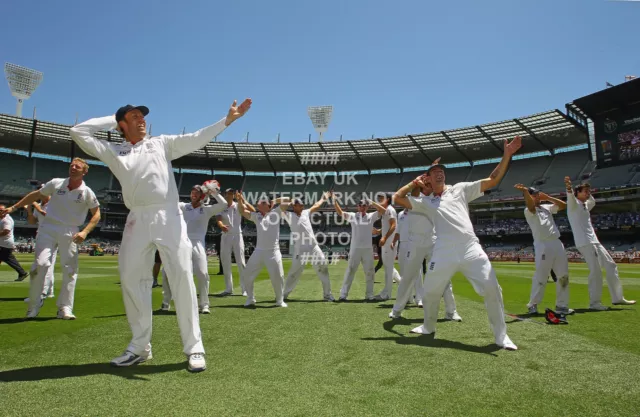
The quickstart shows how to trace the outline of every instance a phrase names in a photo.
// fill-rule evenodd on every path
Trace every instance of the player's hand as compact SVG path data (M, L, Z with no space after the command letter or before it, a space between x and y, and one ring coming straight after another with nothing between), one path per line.
M440 163L441 157L438 157L437 159L433 161L431 165L433 166L434 165L438 165Z
M412 182L414 185L415 186L422 188L425 187L424 180L424 175L426 174L422 174L414 179Z
M230 108L225 121L225 125L228 126L236 120L244 115L250 109L252 102L251 98L246 98L238 107L236 99L233 103Z
M395 250L396 243L397 242L393 241L390 246L391 246L391 249L394 250Z
M229 231L229 227L225 225L221 225L223 226L220 226L220 229L223 231L221 232L227 233Z
M87 236L86 232L82 231L73 235L72 239L74 243L79 244L85 241L85 240Z
M381 230L376 228L373 228L373 235L377 235L381 234Z
M571 190L572 189L572 185L571 180L569 176L565 176L564 178L564 182L567 190Z
M11 214L14 210L13 206L12 206L1 209L0 210L0 218L1 218L8 214Z
M505 139L504 144L504 154L508 156L511 156L517 152L522 146L522 140L521 136L517 136L510 142L507 142L509 141Z
M385 245L386 241L386 237L384 236L380 239L379 244L379 246L382 247Z
M517 184L513 186L515 187L514 188L518 190L523 192L528 191L528 187L527 187L522 184Z

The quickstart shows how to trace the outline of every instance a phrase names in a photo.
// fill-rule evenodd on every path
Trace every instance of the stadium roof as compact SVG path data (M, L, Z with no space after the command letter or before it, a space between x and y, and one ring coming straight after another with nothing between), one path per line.
M567 106L576 107L592 120L617 110L640 103L640 78L638 78L594 93L575 100Z
M588 143L586 129L572 118L556 109L521 118L458 129L437 132L409 134L385 138L345 141L277 143L235 142L211 142L204 148L174 161L174 168L209 169L232 171L273 172L364 171L386 169L402 169L427 165L439 156L447 163L469 162L500 157L502 153L502 142L517 135L523 136L523 152L552 151L557 148ZM72 143L69 133L70 126L0 114L0 146L28 152L62 156L79 156L91 159ZM114 142L123 141L116 132L99 132L97 138ZM330 154L328 158L318 158L323 154Z

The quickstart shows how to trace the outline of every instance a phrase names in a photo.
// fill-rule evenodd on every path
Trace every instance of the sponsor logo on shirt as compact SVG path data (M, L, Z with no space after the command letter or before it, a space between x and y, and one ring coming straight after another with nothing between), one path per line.
M433 271L435 266L435 262L430 262L429 269L429 270Z
M61 189L57 191L57 195L64 195L66 194L66 190Z
M121 156L125 156L130 154L131 152L131 150L123 150L119 151L118 155Z
M204 213L203 208L204 207L200 207L200 214L203 214Z

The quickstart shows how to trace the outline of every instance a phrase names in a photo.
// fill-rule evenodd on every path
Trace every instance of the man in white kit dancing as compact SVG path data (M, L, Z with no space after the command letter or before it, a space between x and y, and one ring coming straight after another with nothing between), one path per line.
M242 294L246 296L245 287L242 281L243 271L246 264L244 250L244 242L242 232L241 216L238 207L239 202L233 201L236 194L235 190L228 188L225 193L226 204L223 211L217 216L217 225L222 231L222 235L220 240L219 255L224 275L225 289L220 295L222 296L233 295L234 289L232 271L232 253L234 255L238 269Z
M412 330L413 333L427 334L435 333L440 298L453 275L460 270L471 283L476 292L484 298L490 325L497 345L508 350L516 350L517 346L507 336L501 287L499 286L495 272L488 257L479 243L469 216L468 203L482 196L486 190L497 186L505 175L512 156L522 145L519 135L510 142L504 141L504 154L500 163L488 178L472 182L462 182L451 186L445 185L445 167L441 165L432 165L426 174L431 182L434 194L421 198L409 197L409 209L430 215L433 220L437 237L432 257L427 269L428 278L424 282L424 324ZM424 187L422 176L413 181L416 186Z
M310 216L319 210L329 196L324 193L320 200L308 209L304 209L304 202L300 199L294 199L292 204L293 212L287 212L283 213L283 217L290 226L295 246L293 257L289 272L285 283L284 292L285 301L297 284L306 266L306 262L310 262L322 284L323 290L323 299L327 301L335 301L331 291L331 286L329 278L328 263L324 255L317 242L312 226Z
M39 229L46 215L46 207L50 199L50 195L41 200L41 201L41 205L35 202L26 206L28 216L27 220L29 224L33 225L37 224ZM51 265L46 274L44 287L42 296L48 298L54 298L54 274L55 264L58 248L56 247L52 250ZM31 274L37 274L37 259L34 259L31 269ZM28 302L29 298L24 301Z
M570 177L564 177L567 194L567 211L576 247L582 255L589 268L588 285L591 310L606 311L610 308L601 304L603 279L602 268L606 270L606 277L611 298L613 305L631 305L636 304L636 300L626 300L623 295L622 285L619 278L617 266L608 252L599 241L591 223L590 212L596 204L595 200L591 194L591 188L589 184L582 184L573 189Z
M421 276L421 270L423 262L426 258L427 264L431 259L436 239L434 224L429 215L405 208L403 212L407 212L402 232L407 238L399 237L407 240L402 243L398 257L401 268L401 274L403 278L399 285L395 303L392 310L389 314L389 318L396 319L401 318L401 313L405 308L411 293L412 283L415 279L416 301L420 307L423 303L423 284ZM417 187L410 183L399 189L394 196L395 204L405 207L409 205L407 194L417 198L430 195L433 191L429 178L424 178L424 188ZM445 319L459 322L463 319L458 314L450 280L442 295L445 306ZM425 272L424 280L429 279L428 271Z
M378 203L372 202L372 206L377 210L381 220L381 237L378 244L381 248L381 257L385 274L384 289L377 295L373 299L380 301L385 301L390 299L392 294L392 285L394 280L400 283L401 277L395 267L395 261L397 253L397 246L393 245L394 237L396 233L397 219L397 214L395 209L391 204L392 195L388 194L379 194L377 198Z
M192 134L147 136L145 116L149 113L148 107L128 105L120 108L115 115L89 120L71 129L71 137L83 151L99 159L109 167L121 185L125 205L130 209L123 235L119 258L119 269L126 313L133 335L132 340L123 354L110 362L114 366L130 366L151 359L151 339L152 319L151 288L153 281L151 274L155 250L159 251L171 285L184 351L189 359L188 370L195 372L205 370L204 348L201 339L195 286L193 280L191 255L192 247L187 235L187 228L181 211L178 206L178 193L171 161L203 147L232 123L246 113L252 104L248 98L238 107L234 101L226 117L214 124ZM97 132L118 128L126 140L122 143L105 142L92 137Z
M215 189L210 195L216 200L218 204L206 205L202 202L209 193L205 186L195 185L191 188L190 203L179 203L179 207L182 212L187 228L187 235L192 245L192 267L198 283L197 290L199 294L198 307L201 314L210 314L209 301L208 297L210 282L205 244L205 238L210 218L216 215L226 208L226 201ZM169 311L172 294L169 280L165 269L163 269L163 302L160 310ZM211 181L215 186L219 187L218 181Z
M262 267L266 267L274 290L276 306L281 307L288 307L284 300L283 290L284 284L284 273L279 241L281 220L290 203L288 198L281 198L271 201L266 197L261 197L256 206L257 212L250 212L241 194L238 203L240 214L247 219L255 223L257 236L255 249L248 260L244 270L244 276L240 279L244 281L247 294L246 307L254 307L256 302L254 290L254 282Z
M525 217L531 229L534 240L535 263L536 268L532 283L530 300L527 306L529 314L538 314L538 304L542 301L550 272L554 271L557 277L556 286L556 311L565 315L574 313L574 309L569 309L569 267L565 249L560 239L560 233L554 220L553 215L566 208L566 203L558 199L549 196L534 188L529 188L517 183L514 187L522 192L524 197L526 206L524 210ZM543 200L552 204L542 204Z
M30 205L37 200L42 200L51 197L47 207L47 213L38 229L35 254L37 266L37 274L31 278L27 318L36 318L44 302L42 295L45 287L46 276L51 268L53 256L57 248L62 269L62 285L57 301L58 310L57 317L66 320L72 320L76 318L73 313L75 288L78 274L78 244L82 243L97 224L101 218L98 200L92 190L82 181L89 168L87 162L80 158L74 158L69 166L69 178L55 178L46 183L41 189L31 192L13 206L5 210L10 213L23 206ZM91 220L81 232L78 228L85 223L88 211L92 214Z
M356 272L361 262L364 270L366 287L365 296L365 301L375 301L374 294L374 259L372 242L373 226L374 222L381 218L378 211L367 213L369 206L369 201L363 199L358 202L357 209L357 213L343 211L332 191L331 196L334 201L334 206L337 213L351 225L351 236L350 247L348 257L348 265L345 271L343 283L340 293L339 301L346 301Z

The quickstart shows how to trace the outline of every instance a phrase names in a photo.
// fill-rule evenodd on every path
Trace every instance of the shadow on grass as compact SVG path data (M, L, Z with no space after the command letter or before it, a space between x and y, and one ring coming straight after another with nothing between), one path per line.
M282 308L275 305L275 302L269 302L274 304L266 306L264 305L257 305L257 304L250 306L246 307L242 304L234 305L229 305L211 306L211 308L216 309L221 309L219 308L226 309L228 308L233 309L243 309L248 310L263 309ZM268 302L264 302L262 303L266 303Z
M441 339L435 339L435 335L419 335L416 337L407 337L402 335L398 337L362 338L363 341L392 341L400 345L413 345L434 348L442 348L453 349L475 353L486 354L492 356L498 356L493 353L502 349L495 344L480 346L469 345L461 342L452 341Z
M316 303L330 303L330 302L323 299L306 300L302 299L286 299L285 301L288 303L299 303L303 304Z
M383 323L383 327L385 331L404 337L404 334L398 332L393 329L397 325L423 324L424 320L423 318L408 319L404 318L390 320ZM438 323L446 322L450 322L452 320L443 319L445 318L436 319Z
M0 301L8 302L17 301L24 301L25 297L9 297L7 298L0 298Z
M126 314L122 313L120 314L109 315L103 316L94 316L93 318L97 319L110 318L122 317L126 317Z
M586 308L588 309L575 309L575 313L577 314L592 313L603 313L621 311L625 311L634 310L636 309L630 308L611 307L607 310L593 310Z
M34 367L4 371L0 371L0 382L36 381L67 378L72 377L82 377L101 374L118 376L130 380L139 380L148 381L149 379L142 376L168 372L173 372L186 369L185 361L180 363L160 365L146 365L118 368L113 367L107 363L96 363L73 365L58 365Z
M13 317L15 318L10 318L0 319L0 325L5 324L13 324L32 321L30 322L42 322L46 321L55 320L58 318L56 317L39 317L28 319L25 317Z

